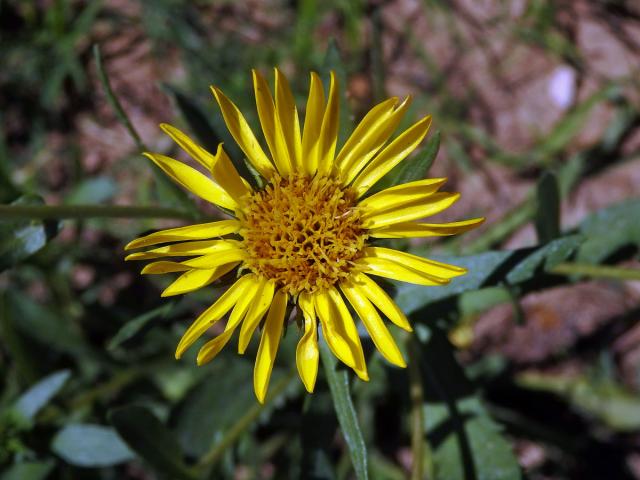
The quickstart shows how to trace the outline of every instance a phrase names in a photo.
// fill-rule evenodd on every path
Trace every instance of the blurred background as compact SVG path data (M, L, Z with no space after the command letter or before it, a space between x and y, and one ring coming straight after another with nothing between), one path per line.
M462 192L462 198L441 220L487 216L482 228L453 240L411 244L407 248L469 266L472 273L460 284L438 289L393 287L400 304L424 330L416 333L420 369L413 373L392 368L370 351L371 382L352 384L352 397L365 449L370 479L640 479L640 283L638 252L640 235L640 4L633 0L353 0L145 1L3 0L0 11L0 204L82 206L87 205L160 206L188 217L217 214L161 180L140 153L143 149L179 155L157 124L165 121L186 129L211 151L222 140L232 156L240 157L210 95L209 84L219 86L251 120L256 121L250 68L269 74L275 65L286 73L302 110L311 71L337 70L346 91L342 138L373 104L389 96L414 96L403 128L427 113L434 115L428 147L440 151L427 175L448 177L447 190ZM140 277L137 265L124 264L123 245L150 230L185 224L178 219L124 218L17 219L1 212L0 223L0 468L0 479L307 478L363 478L346 435L341 434L325 380L311 398L291 376L297 331L286 335L271 384L272 400L260 408L252 392L253 353L242 358L229 349L207 367L196 368L193 354L178 362L172 354L183 329L219 294L214 287L183 298L161 299L158 295L171 279Z

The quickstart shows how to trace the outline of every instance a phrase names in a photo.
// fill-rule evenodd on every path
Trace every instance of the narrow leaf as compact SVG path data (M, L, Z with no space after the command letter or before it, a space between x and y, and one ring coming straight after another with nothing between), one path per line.
M560 235L560 195L558 183L556 176L552 173L548 171L542 175L537 184L536 192L537 202L537 206L535 216L535 225L539 243L546 243L556 238Z
M544 270L548 271L568 258L581 244L584 240L583 235L572 235L559 238L535 250L514 267L507 275L506 279L509 284L514 284L526 281L534 277L539 268L544 264Z
M475 290L481 287L495 284L496 274L505 263L513 256L515 252L505 251L490 251L480 254L461 257L430 257L446 263L450 263L468 269L468 274L455 279L449 284L445 286L426 288L422 286L405 283L398 284L395 297L395 301L405 314L410 314L434 302L452 297L469 290ZM424 253L419 248L410 252L420 255Z
M337 362L323 338L319 343L321 356L339 424L350 454L357 480L368 479L367 458L366 448L349 390L349 381L347 371L343 369L337 370Z
M107 345L107 349L113 351L145 329L146 326L152 321L158 318L166 318L173 309L176 304L173 302L169 302L128 321L112 338Z

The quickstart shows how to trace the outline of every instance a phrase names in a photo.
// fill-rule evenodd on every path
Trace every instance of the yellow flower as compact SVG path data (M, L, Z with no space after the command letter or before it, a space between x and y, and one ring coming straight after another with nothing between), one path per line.
M217 87L211 87L230 133L267 186L256 191L238 173L220 144L215 155L203 149L177 128L164 124L160 127L211 176L207 175L177 160L155 153L144 153L173 179L199 197L233 213L233 219L164 230L131 241L126 250L161 244L167 245L128 255L127 260L161 259L146 265L142 274L182 273L161 295L170 296L198 290L237 268L237 281L194 321L177 345L177 359L210 327L231 312L223 332L203 345L196 358L199 365L212 361L239 328L239 353L243 355L257 327L264 321L254 371L254 389L259 402L263 402L285 322L288 303L296 304L304 318L304 331L297 346L296 361L300 376L309 393L314 389L318 366L318 320L329 349L364 381L369 379L358 331L347 305L352 307L382 355L393 364L404 368L406 363L379 313L401 328L412 331L405 315L370 275L428 286L446 285L453 277L466 273L465 269L372 244L371 239L457 235L478 225L482 218L443 224L415 222L446 209L458 199L460 194L438 192L446 178L425 179L395 186L366 197L366 192L419 145L430 127L431 116L424 117L394 139L389 141L411 101L392 98L372 107L336 155L339 112L337 79L332 72L327 99L319 76L312 72L304 124L301 132L296 106L286 78L275 68L275 100L260 72L252 71L258 115L270 156L264 151L238 108ZM161 260L171 256L192 257L181 261Z

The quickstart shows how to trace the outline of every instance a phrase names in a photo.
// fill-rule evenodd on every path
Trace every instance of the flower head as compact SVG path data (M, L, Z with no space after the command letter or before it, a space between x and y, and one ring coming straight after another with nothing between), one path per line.
M296 361L301 379L309 392L313 392L318 368L318 322L330 350L364 380L369 379L360 338L348 304L359 317L380 353L391 363L404 368L405 362L380 314L399 327L411 332L411 327L404 314L371 275L429 286L446 285L452 278L466 273L465 269L373 244L375 239L456 235L477 226L483 218L441 224L416 222L446 209L458 199L458 194L439 192L445 178L426 179L403 184L366 196L371 187L418 146L430 128L431 116L424 117L391 141L389 141L411 101L392 98L372 107L336 155L338 126L338 84L333 72L327 99L320 78L312 72L303 130L286 77L275 69L275 100L261 74L252 72L259 119L270 155L266 154L240 111L219 89L211 87L228 129L249 162L265 181L265 187L256 190L240 175L220 144L215 154L209 153L176 128L165 124L160 127L207 172L208 176L181 162L158 153L144 153L175 181L202 198L234 214L232 219L160 231L134 240L126 246L126 250L154 246L146 251L130 254L127 259L154 260L141 271L146 274L177 272L181 275L161 295L166 296L188 293L210 284L236 269L236 282L193 322L180 341L175 354L177 359L215 323L229 315L223 332L203 345L197 356L198 365L211 361L239 330L238 351L243 354L259 324L263 324L254 372L254 388L259 401L264 402L289 303L297 305L304 318L304 330L297 346ZM165 257L184 257L169 262Z

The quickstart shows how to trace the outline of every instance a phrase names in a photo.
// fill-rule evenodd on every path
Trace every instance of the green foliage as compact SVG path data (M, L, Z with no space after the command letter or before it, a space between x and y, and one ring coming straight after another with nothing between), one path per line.
M329 349L326 343L322 342L320 346L321 357L339 423L352 460L356 478L360 480L369 478L367 463L367 451L349 390L349 377L345 369L338 370L337 361Z
M392 186L419 180L426 177L439 151L441 134L437 131L429 137L423 147L415 156L404 161L395 167L386 175L373 187L372 191L379 191Z
M506 282L512 285L524 282L535 277L541 265L544 271L549 272L560 263L568 259L578 248L585 239L580 235L569 235L552 241L535 250L528 255L511 270L506 276Z
M604 378L593 375L580 375L576 376L566 375L529 373L525 372L517 377L518 384L533 391L550 392L563 398L574 408L587 416L595 418L599 423L616 432L634 432L640 428L640 395L621 385L610 378Z
M30 422L34 420L35 415L57 394L64 385L70 376L71 371L65 370L47 376L21 395L16 402L14 408L16 412L24 419Z
M24 462L15 464L1 474L0 475L0 480L45 480L54 468L54 461L44 461L42 462Z
M110 420L119 434L131 448L160 472L164 472L175 478L191 480L196 477L183 462L180 447L174 436L148 409L138 406L128 406L113 410L109 415Z
M58 225L54 222L48 222L36 220L20 219L15 220L0 220L0 271L4 270L26 259L36 252L43 248L46 244L57 233ZM15 206L24 205L39 205L43 204L42 199L35 196L22 196L10 204Z
M601 210L587 217L581 225L580 232L587 237L577 255L577 259L589 263L597 263L605 261L608 257L625 247L631 247L640 248L640 224L637 220L640 216L640 200L632 199Z
M496 306L509 306L514 321L540 339L523 300L528 294L605 278L615 293L632 291L621 282L638 279L637 253L640 248L640 199L629 199L591 212L574 228L563 231L560 213L579 186L638 158L632 147L640 117L633 95L634 78L591 83L552 126L539 125L525 151L507 149L494 135L505 121L474 75L463 91L450 83L450 71L468 63L463 54L495 56L491 44L466 9L438 0L419 2L411 15L446 27L455 49L445 68L428 43L432 34L407 21L397 33L394 4L345 0L284 2L269 10L271 2L192 2L169 0L110 3L97 1L9 2L0 7L3 69L0 75L0 339L0 480L171 478L195 480L243 478L470 480L517 480L521 478L626 478L640 424L637 372L620 374L632 355L622 358L639 309L630 302L615 306L618 314L594 332L578 332L581 339L539 362L523 365L497 346L477 345L461 353L482 327L483 314ZM371 381L360 382L334 358L321 340L321 366L314 395L305 393L295 373L295 347L301 333L294 322L286 326L265 405L256 403L252 383L255 342L243 359L228 347L211 364L196 368L193 351L177 362L173 357L177 340L191 321L219 296L220 288L207 288L180 299L159 299L168 278L142 277L123 259L122 247L134 237L167 226L153 219L199 219L217 215L202 209L139 154L145 149L178 156L178 148L152 131L154 123L174 122L211 152L222 142L237 170L255 186L263 185L228 132L207 86L217 84L237 103L255 132L259 130L249 69L268 71L276 64L287 72L303 120L309 70L319 71L328 91L329 71L335 71L341 88L338 150L369 106L411 84L417 92L401 126L431 112L437 127L414 154L388 173L370 192L426 177L432 167L472 196L461 208L489 219L479 233L425 243L393 242L411 253L465 267L469 273L440 288L391 283L385 286L416 329L411 335L389 326L414 372L389 367L359 324ZM581 79L590 75L588 61L552 1L530 1L519 16L501 9L499 42L573 68ZM544 450L543 464L520 471L513 440ZM535 226L538 244L507 251L502 244L523 226ZM474 196L480 183L508 206L484 212ZM124 129L135 145L126 152L103 131ZM517 203L499 183L516 180L530 189ZM601 11L624 24L627 6L604 2ZM594 357L615 357L617 364L594 372ZM606 128L593 135L601 109L610 115ZM158 83L157 99L144 103L138 96ZM624 189L608 183L598 202ZM507 86L519 91L522 72L507 72L517 80ZM500 62L491 72L499 77L508 65ZM546 368L570 364L569 373Z
M502 428L493 421L484 407L476 388L468 379L462 368L453 356L453 350L441 328L435 326L417 333L417 340L420 344L419 366L424 379L425 397L424 410L425 426L433 451L433 459L435 479L464 478L474 478L488 480L513 480L521 478L519 466L510 445L502 436Z
M66 426L56 434L52 441L51 449L68 463L81 467L106 467L116 465L133 459L134 455L113 429L97 425L85 424L71 424Z
M550 172L545 172L538 181L536 194L537 206L534 220L539 243L547 243L560 235L560 195L558 182L554 174Z

